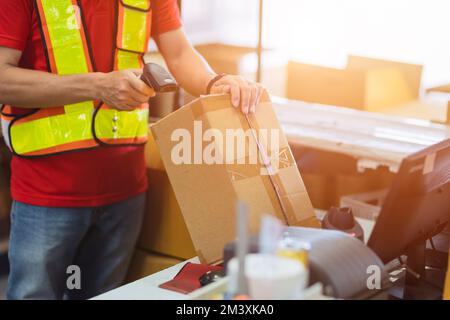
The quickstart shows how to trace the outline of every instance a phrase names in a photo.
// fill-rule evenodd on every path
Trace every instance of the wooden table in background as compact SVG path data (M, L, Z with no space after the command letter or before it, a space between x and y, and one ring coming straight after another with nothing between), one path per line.
M274 108L282 127L290 142L307 147L349 155L358 159L358 169L363 170L367 168L374 169L381 165L388 166L392 172L396 172L403 158L422 149L446 139L450 138L450 127L442 124L436 124L424 120L374 113L347 108L315 104L275 97L272 97Z

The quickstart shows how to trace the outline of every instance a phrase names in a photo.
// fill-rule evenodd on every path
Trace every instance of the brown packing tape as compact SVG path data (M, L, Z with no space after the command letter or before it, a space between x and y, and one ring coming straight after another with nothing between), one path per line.
M282 184L278 173L271 174L274 170L270 161L263 164L267 170L270 175L264 176L268 179L264 179L270 184L265 183L266 189L269 195L275 193L275 202L272 207L280 209L281 216L286 225L290 225L290 221L295 221L295 215L294 210L290 202L286 201L283 195L287 194ZM259 132L260 128L258 124L254 121L252 121L253 116L251 114L250 116L240 117L242 121L242 127L248 129L256 131L254 132ZM260 155L264 160L270 157L264 149L262 144L258 141L256 141ZM291 153L292 163L294 165L296 164ZM256 136L253 137L257 140Z
M279 182L273 182L269 176L261 176L267 193L272 203L273 208L277 211L273 213L277 216L277 217L287 225L291 225L293 220L295 222L295 217L292 205L287 201L285 197L286 193L284 189L279 187ZM278 191L274 190L275 186L280 189ZM274 175L278 177L278 174Z
M300 179L302 187L300 189L296 189L296 184L290 184L288 179L288 177L296 174L301 179L300 173L299 173L292 154L290 148L286 148L279 153L286 152L288 156L285 160L285 162L281 161L279 168L276 174L271 176L265 176L269 179L263 179L266 181L267 191L274 204L274 208L284 209L284 212L280 211L285 221L287 225L292 225L320 227L320 225L317 221L316 217L309 218L305 220L299 219L295 213L300 213L307 212L309 208L304 202L310 203L310 200L304 184ZM303 208L298 208L299 203L303 203ZM312 219L313 224L306 220ZM297 196L301 194L302 195L301 200ZM278 192L274 189L278 187ZM298 204L294 208L294 203ZM294 202L296 198L298 201ZM288 188L289 192L285 189ZM303 221L307 221L304 224Z
M269 181L271 182L273 189L278 188L278 190L274 190L277 197L277 201L279 202L280 208L282 211L282 213L286 220L285 221L287 225L292 225L293 222L297 220L295 215L295 211L291 203L288 199L288 195L285 189L278 173L269 177Z
M253 204L249 207L250 213L249 219L252 226L259 225L259 218L255 220L262 213L270 213L274 215L282 221L286 221L279 207L279 203L275 193L268 177L266 177L260 174L261 165L250 165L228 164L226 167L229 174L229 178L233 186L236 193L241 200L246 201L250 201L257 198L259 200L251 203ZM262 194L265 194L264 198L260 198ZM252 230L253 232L257 232L257 230ZM261 212L262 209L265 212Z

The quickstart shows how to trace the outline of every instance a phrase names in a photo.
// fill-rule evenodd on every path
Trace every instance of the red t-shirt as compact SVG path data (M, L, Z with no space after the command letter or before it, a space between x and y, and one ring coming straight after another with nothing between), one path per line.
M11 186L12 196L15 200L33 205L55 207L86 207L107 205L130 197L146 190L147 182L143 147L99 147L95 149L32 159L26 159L14 156L11 165ZM35 10L33 4L33 0L0 0L0 45L22 51L19 67L47 71L46 62ZM93 54L98 72L109 72L111 65L115 15L115 0L80 0L93 50ZM178 7L175 0L152 0L153 15L152 20L152 36L176 29L181 26Z

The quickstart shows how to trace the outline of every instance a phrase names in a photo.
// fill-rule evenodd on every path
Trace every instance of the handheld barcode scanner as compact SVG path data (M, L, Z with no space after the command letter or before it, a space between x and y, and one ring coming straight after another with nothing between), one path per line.
M157 93L168 92L172 92L177 90L178 86L176 82L168 72L164 68L157 64L153 63L145 64L141 78L141 80L145 82L148 86L152 87Z

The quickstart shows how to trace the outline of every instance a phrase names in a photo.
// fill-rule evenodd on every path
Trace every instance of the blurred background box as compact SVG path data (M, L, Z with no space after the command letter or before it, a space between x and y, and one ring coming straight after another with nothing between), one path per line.
M400 70L402 73L412 96L416 99L418 99L421 88L421 81L423 66L415 64L404 63L399 61L392 61L359 56L353 55L349 55L347 62L347 69L351 70L370 71L376 69L383 69L392 68Z
M343 70L289 61L288 67L287 90L287 98L311 102L331 105L342 106L359 109L363 108L365 101L364 89L365 85L364 72L349 72Z
M169 180L163 165L156 144L150 131L149 133L149 140L146 146L147 171L149 183L149 188L147 194L147 208L145 214L142 228L137 247L150 251L182 259L188 259L196 256L195 250Z
M350 207L355 217L358 217L370 220L376 220L380 212L386 196L389 191L386 189L374 191L343 196L340 201L340 207Z
M333 198L333 205L339 205L342 197L348 195L360 193L364 193L387 188L391 186L395 175L384 167L380 167L374 170L365 170L364 172L344 173L338 173L334 176L335 182Z
M338 69L289 61L287 76L287 98L304 101L353 108L370 111L378 111L418 99L422 66L354 56L349 56L346 69Z
M243 76L244 78L252 81L256 81L257 68L258 60L255 48L218 43L212 43L210 44L202 44L195 46L196 50L202 55L216 73L223 73ZM287 59L281 54L275 50L265 49L262 56L263 62L261 83L266 87L271 94L284 97L286 93L287 65ZM162 93L151 99L150 117L154 118L161 118L168 114L176 108L190 102L195 98L188 93L181 90L181 92L175 93ZM150 52L145 55L144 61L156 63L167 68L166 64L161 54L157 52Z
M363 194L372 192L384 188L390 188L394 175L383 168L379 168L375 170L367 170L364 172L345 173L341 172L342 168L336 167L335 173L323 173L318 170L314 173L302 173L304 182L314 208L326 210L333 206L339 206L342 202L342 198L354 194Z
M433 98L436 97L441 101L443 100L444 102L447 101L447 107L446 111L445 124L450 124L450 84L445 84L447 85L443 85L434 87L427 89L427 93L433 96Z
M137 249L134 251L126 279L126 283L134 281L142 278L165 269L170 267L183 261L181 260L170 257L165 256L151 253L144 250Z
M435 123L450 124L450 94L444 95L429 93L419 100L410 101L404 104L383 110L383 113L399 116L427 120Z
M207 61L216 73L223 73L240 75L249 80L256 81L257 65L257 56L255 48L217 43L205 44L196 46L197 50ZM285 96L286 87L287 61L284 56L275 50L265 49L262 54L263 65L261 72L262 75L261 82L268 90L272 95Z
M341 198L348 195L372 192L377 190L389 188L392 184L395 174L389 170L386 166L379 166L375 169L367 169L362 172L357 171L357 161L354 157L337 153L300 146L295 143L290 143L293 154L314 208L327 210L332 206L339 206L341 202Z

